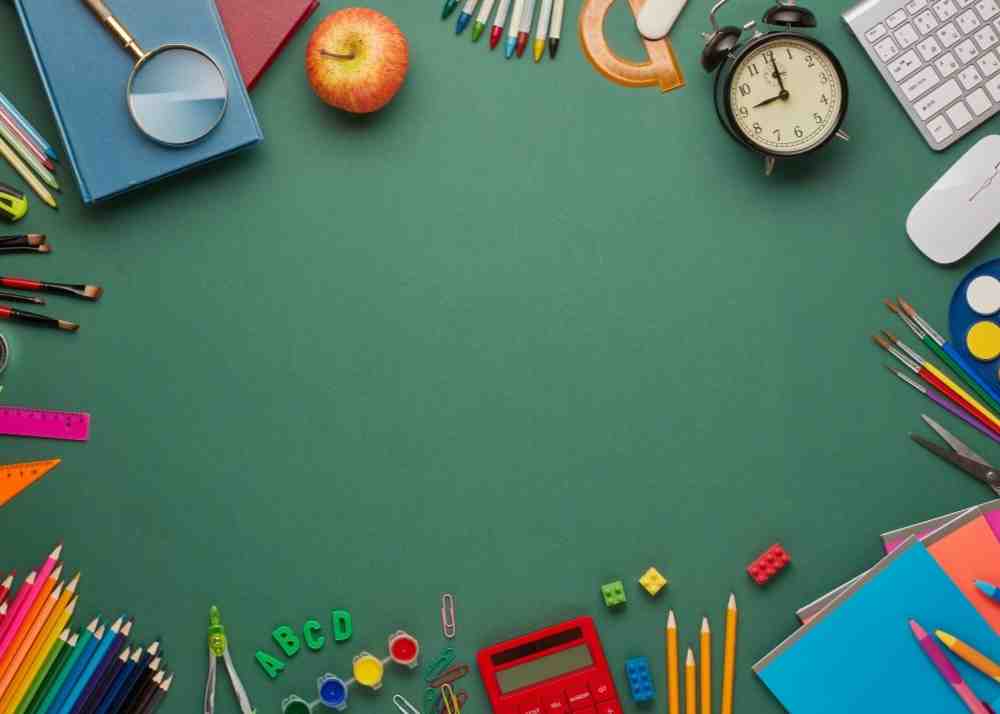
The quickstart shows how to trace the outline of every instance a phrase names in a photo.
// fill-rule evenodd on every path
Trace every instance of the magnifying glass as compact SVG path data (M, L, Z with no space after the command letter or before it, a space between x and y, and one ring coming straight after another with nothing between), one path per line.
M82 0L100 20L137 60L126 84L126 99L132 119L141 132L158 143L173 147L185 146L203 139L221 122L228 104L228 86L220 66L204 51L185 44L167 44L149 52L143 50L121 22L117 20L101 0Z

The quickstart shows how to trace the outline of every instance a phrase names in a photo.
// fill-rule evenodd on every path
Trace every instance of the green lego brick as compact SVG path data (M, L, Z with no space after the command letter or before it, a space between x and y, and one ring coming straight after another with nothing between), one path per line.
M626 600L626 596L623 584L621 580L617 580L601 586L601 592L605 605L610 608L618 607L625 604Z

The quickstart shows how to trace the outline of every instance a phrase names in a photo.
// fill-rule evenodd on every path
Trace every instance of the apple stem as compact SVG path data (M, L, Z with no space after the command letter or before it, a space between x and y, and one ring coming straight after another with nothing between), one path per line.
M352 59L356 56L354 53L346 54L331 52L321 48L320 53L326 56L341 59Z

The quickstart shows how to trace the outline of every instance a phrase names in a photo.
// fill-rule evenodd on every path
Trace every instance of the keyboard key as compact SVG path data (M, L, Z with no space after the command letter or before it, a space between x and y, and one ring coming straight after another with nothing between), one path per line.
M913 20L919 30L923 34L927 34L934 30L939 24L933 14L929 11L925 11L919 15Z
M865 34L866 39L872 43L876 42L883 37L885 37L888 31L883 24L879 23L867 31Z
M977 65L984 77L990 77L1000 69L1000 60L994 52L988 52L977 61Z
M919 36L911 24L905 24L898 30L894 34L895 39L901 48L905 49L915 43L919 38Z
M986 25L979 30L973 36L976 42L982 50L986 50L992 47L999 41L996 33L991 26Z
M981 116L991 109L991 103L985 92L980 88L971 93L966 99L977 116Z
M1000 102L1000 75L999 75L987 81L986 88L988 91L994 102Z
M962 64L967 64L976 58L979 54L979 50L971 40L967 39L958 45L955 49L956 56Z
M899 50L892 38L885 38L876 45L875 46L875 51L883 61L888 61L895 57L899 52ZM933 41L933 38L928 38L932 41Z
M976 9L984 21L988 21L998 14L1000 14L1000 6L998 6L995 0L979 0L975 6Z
M947 107L960 97L962 93L958 83L953 79L951 79L917 101L913 106L921 120L926 120Z
M958 78L966 90L968 90L977 85L982 81L982 77L975 66L968 66L959 73Z
M960 101L947 110L946 114L956 129L960 130L967 124L972 121L972 116L964 103Z
M942 77L946 78L959 69L961 65L957 61L951 52L947 52L935 61L935 65ZM893 64L900 62L903 58L895 60Z
M898 82L904 79L921 66L921 62L915 51L911 50L889 63L888 69L894 80ZM955 68L958 68L957 62Z
M916 14L918 12L924 9L927 5L927 0L912 0L906 4L905 8L910 15Z
M932 8L939 19L943 22L949 20L957 14L958 9L952 0L940 0L932 6Z
M940 79L932 67L927 66L918 73L901 84L901 89L908 100L911 101L922 95L940 83Z
M935 140L940 143L953 134L953 130L943 114L938 116L926 125L928 129Z
M954 23L948 23L939 29L936 34L941 43L946 47L950 47L957 42L962 39L962 35L957 28ZM908 46L900 43L903 48ZM899 32L896 33L898 39Z
M941 54L942 50L935 37L927 37L916 46L918 50L925 61L929 61ZM888 52L895 48L894 42L891 48L887 47L884 51ZM891 38L886 38L880 45L888 42L892 42ZM876 51L878 51L879 45L876 45ZM895 55L895 51L888 59ZM882 57L882 51L878 53ZM882 59L886 62L886 57Z
M905 22L907 18L906 12L904 10L900 9L889 16L886 20L886 24L893 29Z
M972 10L968 10L957 18L958 24L964 34L968 34L973 32L980 27L982 23L977 14Z

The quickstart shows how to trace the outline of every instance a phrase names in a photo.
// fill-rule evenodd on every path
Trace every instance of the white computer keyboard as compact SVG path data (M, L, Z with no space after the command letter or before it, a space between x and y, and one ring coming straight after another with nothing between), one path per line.
M1000 108L1000 0L865 0L843 13L843 18L862 44L912 120L933 149L943 150L995 114Z

